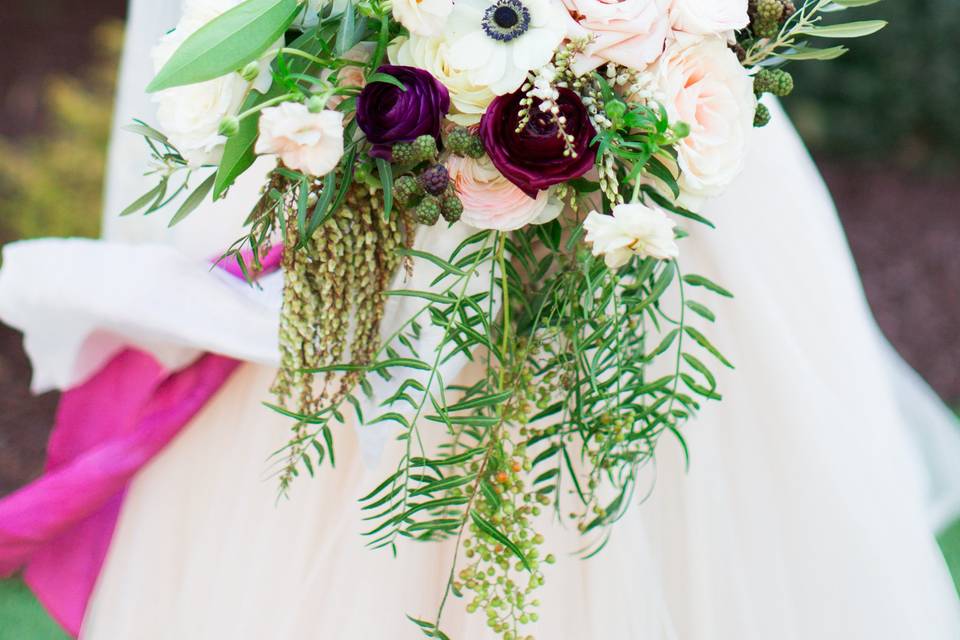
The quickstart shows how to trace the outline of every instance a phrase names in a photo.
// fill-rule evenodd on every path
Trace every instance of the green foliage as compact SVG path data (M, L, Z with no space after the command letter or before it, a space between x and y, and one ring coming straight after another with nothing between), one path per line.
M849 54L829 65L800 65L792 69L798 88L785 103L807 141L815 149L835 155L859 157L911 165L955 167L960 157L960 121L956 116L960 100L960 75L956 70L960 57L960 4L952 0L888 0L869 8L870 13L889 21L890 26L875 36L859 41ZM830 15L827 22L834 23L840 16Z
M210 80L241 69L264 53L280 38L303 8L297 0L247 0L211 21L189 36L170 58L147 87L149 92Z
M122 41L122 24L107 23L94 32L99 53L94 64L79 77L56 75L49 79L45 102L49 125L42 133L15 140L0 140L0 242L51 235L66 236L95 236L99 230L106 150L109 136L116 66Z

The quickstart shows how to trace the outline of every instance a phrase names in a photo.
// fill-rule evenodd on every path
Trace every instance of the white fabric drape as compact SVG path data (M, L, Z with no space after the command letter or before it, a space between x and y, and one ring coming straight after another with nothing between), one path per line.
M621 638L652 640L830 640L953 639L960 637L957 600L932 535L932 519L943 523L953 509L960 465L935 464L920 451L949 452L958 438L947 413L886 345L869 314L841 229L825 188L783 113L774 107L774 124L757 132L746 172L731 191L705 212L719 225L717 231L698 230L682 243L684 269L708 275L737 293L736 300L712 304L720 318L709 334L738 367L719 378L725 401L708 405L686 431L692 456L689 472L676 444L665 440L658 456L653 497L632 509L601 554L585 563L563 554L580 546L572 533L555 525L547 538L562 560L548 570L540 622L530 630L542 639ZM266 456L285 440L289 423L261 406L274 371L270 364L244 366L194 421L133 483L82 634L88 640L319 638L353 640L422 637L403 614L430 617L446 577L450 549L433 545L401 544L399 559L364 549L357 500L390 469L390 449L374 469L362 462L356 432L338 432L337 468L297 481L291 501L275 502L275 485L266 476ZM244 180L223 203L196 212L182 225L168 232L163 214L117 221L113 214L151 186L140 177L144 150L134 135L117 134L111 152L105 232L110 241L171 245L187 259L202 265L235 237L258 186L256 175ZM143 0L132 3L117 117L118 125L153 112L141 90L151 76L145 50L176 21L177 2ZM188 332L201 336L220 301L198 298L186 319L164 318L166 344L232 353L252 339L237 318L217 322L220 343L183 339ZM30 336L54 306L58 285L41 272L31 282L0 277L0 316L8 296L18 295L18 325ZM457 640L488 638L481 616L468 616L457 600L449 606L447 631ZM82 273L89 261L58 262L58 250L25 244L18 254ZM155 269L148 257L155 248L111 264L136 278ZM82 277L69 281L92 300L111 296L111 287ZM124 340L138 336L137 303L126 301ZM185 276L172 271L169 280L144 280L152 288L179 288ZM70 359L50 365L50 381ZM109 306L101 306L98 318L110 320ZM140 345L158 350L155 338ZM202 286L229 286L218 280Z

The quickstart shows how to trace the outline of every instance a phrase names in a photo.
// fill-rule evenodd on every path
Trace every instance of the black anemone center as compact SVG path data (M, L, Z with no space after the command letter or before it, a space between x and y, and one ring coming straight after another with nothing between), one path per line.
M488 7L484 13L482 24L483 31L491 38L503 42L508 42L521 36L529 29L531 17L529 11L520 0L497 0Z
M500 28L508 29L516 25L519 21L519 15L513 7L507 6L497 6L492 17L494 21Z

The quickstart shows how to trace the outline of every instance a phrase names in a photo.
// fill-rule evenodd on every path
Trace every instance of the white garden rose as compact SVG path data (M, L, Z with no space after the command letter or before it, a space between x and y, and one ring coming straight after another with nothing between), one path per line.
M585 241L592 245L592 253L596 256L603 256L607 266L613 270L626 265L634 255L644 258L668 259L675 258L680 254L675 239L674 229L676 225L662 210L648 207L641 203L615 205L611 216L591 211L584 221Z
M257 154L276 154L287 167L312 176L324 176L335 168L343 155L344 145L343 112L328 110L312 113L303 103L287 102L263 110L259 123L259 135L255 148Z
M262 93L269 89L272 79L269 69L273 57L265 56L260 62L260 73L251 84L238 73L232 73L209 81L162 90L153 95L153 99L157 104L157 120L159 128L192 166L217 163L221 158L226 138L218 133L221 122L227 117L236 115L251 86ZM240 0L188 0L185 4L183 16L175 29L164 36L151 53L155 69L159 71L183 42L197 30L237 4ZM282 46L282 40L276 46Z
M406 27L410 33L422 36L433 36L442 34L447 20L453 10L453 0L394 0L392 7L393 14L396 20Z
M671 23L674 30L696 35L723 34L744 28L749 22L747 0L673 0L669 12Z
M670 45L656 65L656 90L663 101L672 122L683 122L690 126L690 134L677 144L677 162L681 173L679 183L687 206L696 206L698 199L719 196L740 173L744 165L747 142L752 129L756 105L752 80L723 39L712 36L704 38L681 37Z
M399 38L392 43L387 54L392 64L410 66L425 69L448 89L454 112L450 113L447 117L458 124L465 126L478 124L486 108L495 97L489 86L474 84L467 72L452 68L448 61L452 44L444 37L422 37L411 34L411 38Z

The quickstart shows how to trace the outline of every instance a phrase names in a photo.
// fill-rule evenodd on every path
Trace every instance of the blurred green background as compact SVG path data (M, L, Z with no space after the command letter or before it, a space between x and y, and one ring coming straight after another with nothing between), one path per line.
M852 53L832 63L806 63L794 67L797 89L785 102L833 192L873 310L880 325L897 348L949 404L960 401L960 115L960 8L959 0L889 0L859 11L860 15L889 19L891 25L877 36L852 42ZM47 235L96 235L99 226L101 191L117 60L122 42L123 0L6 0L0 24L4 53L0 62L0 243ZM54 395L31 397L27 389L29 370L16 333L0 326L0 496L38 474L56 400ZM0 640L41 640L64 637L17 580L0 583ZM949 560L960 577L960 529L959 525L941 539Z

